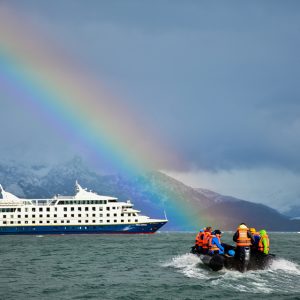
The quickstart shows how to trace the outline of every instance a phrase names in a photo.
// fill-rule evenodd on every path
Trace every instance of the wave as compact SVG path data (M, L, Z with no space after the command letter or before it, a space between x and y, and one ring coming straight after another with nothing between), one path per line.
M172 258L171 260L163 263L162 266L175 269L186 277L198 279L200 284L207 286L207 280L211 286L220 288L229 289L233 292L261 293L268 294L276 292L285 293L290 293L291 291L298 293L300 292L300 286L299 284L295 286L295 282L300 282L300 270L299 265L295 263L282 258L279 258L273 261L269 268L264 270L250 271L243 273L236 271L224 269L217 272L212 271L202 263L198 257L190 253L186 253Z

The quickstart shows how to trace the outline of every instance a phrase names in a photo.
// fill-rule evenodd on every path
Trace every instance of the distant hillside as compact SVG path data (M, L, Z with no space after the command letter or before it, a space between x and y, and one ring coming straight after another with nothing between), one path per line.
M126 177L119 174L111 175L100 175L85 164L78 156L67 163L56 166L37 165L33 166L27 166L16 163L0 164L0 183L9 191L21 197L32 198L40 198L51 197L56 194L67 195L73 195L76 179L84 186L100 194L115 196L122 200L131 199L137 209L141 209L142 213L154 217L162 217L165 209L170 222L163 228L167 230L196 230L201 226L210 224L224 230L234 230L239 222L245 222L249 225L270 230L293 230L300 231L300 221L292 221L287 217L264 205L252 203L203 189L193 189L170 177L158 172L150 172L132 177ZM183 213L186 207L192 207L192 210ZM160 190L159 194L152 192Z
M250 226L258 228L263 228L280 231L282 230L287 231L298 231L300 227L300 221L292 220L287 216L280 213L274 209L262 204L254 203L229 196L225 196L202 188L198 188L197 191L205 195L215 203L206 209L204 209L205 214L211 216L211 218L215 217L222 228L235 228L237 223L238 218L242 222L244 222Z

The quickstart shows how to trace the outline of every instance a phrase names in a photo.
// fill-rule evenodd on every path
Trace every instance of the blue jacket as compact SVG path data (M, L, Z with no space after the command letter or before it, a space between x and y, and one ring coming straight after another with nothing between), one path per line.
M224 254L224 247L219 243L219 239L217 237L213 237L212 240L212 242L211 243L216 245L219 249L219 254Z
M256 234L253 235L253 236L255 243L254 241L254 245L258 245L260 239L260 235Z

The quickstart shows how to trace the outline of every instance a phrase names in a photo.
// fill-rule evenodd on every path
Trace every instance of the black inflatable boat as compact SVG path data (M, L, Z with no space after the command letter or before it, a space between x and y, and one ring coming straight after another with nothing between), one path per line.
M191 247L191 253L195 254L200 257L200 258L203 263L214 271L218 271L224 268L232 270L237 270L241 272L245 272L249 270L256 270L265 269L271 264L275 257L275 255L271 254L266 255L255 251L251 251L249 247L245 247L245 251L242 253L238 253L234 256L215 254L212 255L202 254L197 251L195 247ZM225 249L226 254L228 249L234 249L234 247L229 245L222 244Z

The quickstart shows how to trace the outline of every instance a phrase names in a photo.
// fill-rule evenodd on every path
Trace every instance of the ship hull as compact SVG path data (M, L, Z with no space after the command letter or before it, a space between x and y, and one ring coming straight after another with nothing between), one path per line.
M104 225L63 225L33 226L0 226L0 235L33 235L56 234L152 234L156 232L161 227L167 223L165 222L150 222L152 223L134 224L126 224Z

